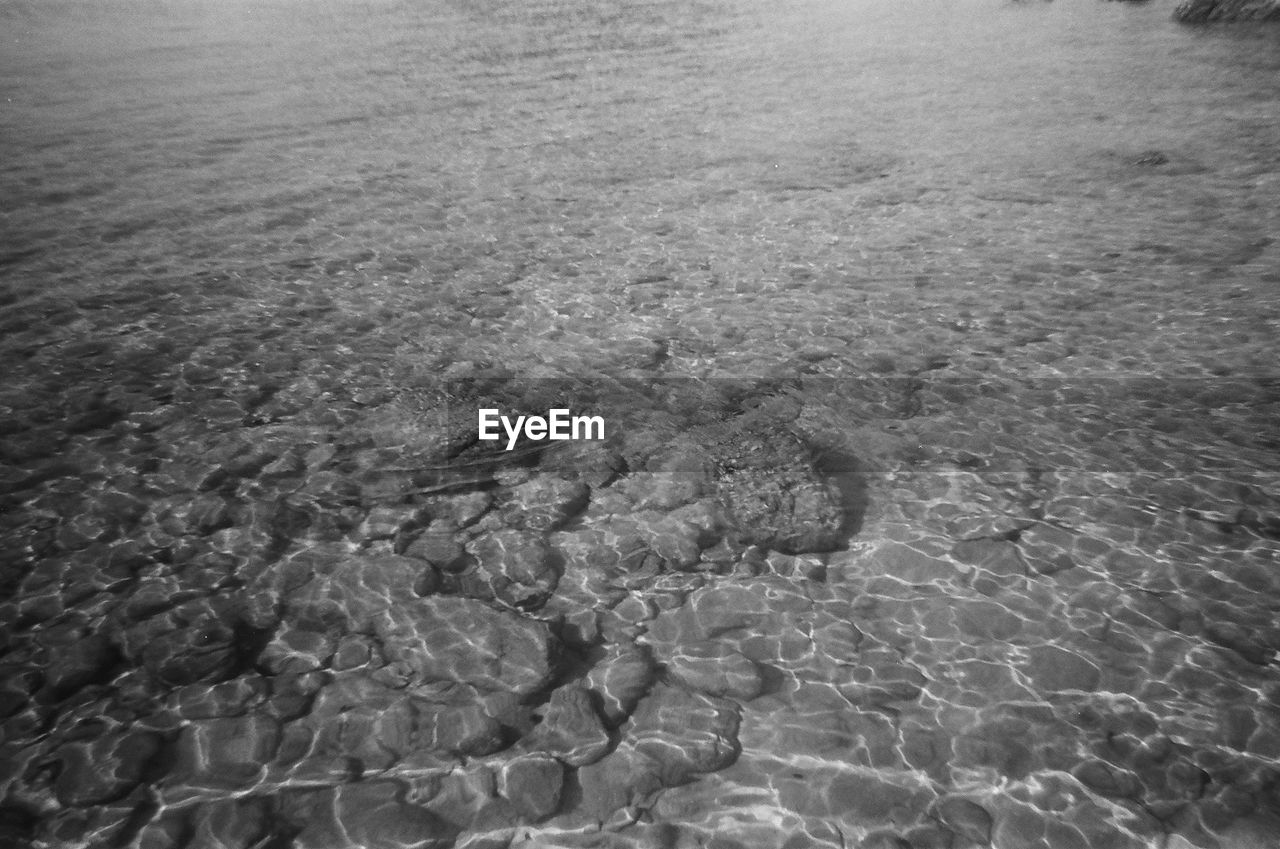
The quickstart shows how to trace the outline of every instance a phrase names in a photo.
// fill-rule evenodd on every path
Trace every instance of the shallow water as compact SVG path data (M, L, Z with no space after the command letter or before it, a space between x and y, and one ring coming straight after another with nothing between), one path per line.
M1236 847L1270 845L1280 833L1279 459L1280 381L1273 366L1280 306L1280 27L1180 28L1167 2L584 2L16 2L0 1L0 303L2 522L0 837L33 846L501 846ZM472 443L477 405L537 412L559 403L606 419L607 442L503 454Z

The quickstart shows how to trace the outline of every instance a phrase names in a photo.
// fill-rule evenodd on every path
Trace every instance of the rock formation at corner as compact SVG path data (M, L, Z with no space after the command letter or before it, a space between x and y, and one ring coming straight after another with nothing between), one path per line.
M1186 0L1175 9L1174 17L1179 22L1197 24L1202 23L1240 21L1280 21L1280 0Z

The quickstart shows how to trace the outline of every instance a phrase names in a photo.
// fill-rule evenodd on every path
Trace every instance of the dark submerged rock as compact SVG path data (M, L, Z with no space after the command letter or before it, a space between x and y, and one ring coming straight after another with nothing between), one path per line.
M717 452L719 493L729 509L743 542L791 554L834 550L842 544L845 518L839 491L818 476L808 455L808 449L798 438L786 431L769 433L752 429L729 433Z
M142 781L147 765L160 749L161 741L158 735L143 731L112 732L89 742L74 741L63 745L54 755L62 763L53 789L61 804L76 807L92 806L117 799L125 795Z
M1276 0L1187 0L1177 7L1174 14L1175 20L1182 23L1197 24L1219 22L1254 21L1280 21L1280 2Z

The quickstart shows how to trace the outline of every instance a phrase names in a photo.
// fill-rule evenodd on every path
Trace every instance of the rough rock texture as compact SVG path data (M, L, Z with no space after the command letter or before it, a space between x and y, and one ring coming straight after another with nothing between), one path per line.
M553 755L568 766L579 767L598 761L610 748L610 737L596 711L590 692L576 685L566 685L554 691L547 705L542 708L541 724L524 740L529 749Z
M506 764L500 773L498 789L502 796L510 801L521 816L535 822L543 819L556 811L560 803L564 779L564 766L556 758L542 755L514 759Z
M53 757L59 764L58 775L53 788L58 801L67 806L86 807L116 800L124 796L142 781L148 762L158 754L161 748L159 735L138 731L125 732L112 732L81 742L69 742L54 750Z
M519 694L531 693L545 686L551 679L555 641L544 623L494 609L477 600L433 596L416 604L392 608L374 624L388 661L402 664L415 680L425 683L441 680L461 681L483 689L510 691Z
M632 645L612 647L589 672L586 680L589 688L598 698L602 714L610 725L616 726L630 715L639 699L648 691L656 672L654 661L646 649Z
M353 846L381 846L409 849L443 849L452 845L456 830L436 814L406 798L404 787L395 781L372 781L343 785L334 789L299 795L293 818L305 824L296 840L297 849L348 849Z
M740 714L737 705L730 701L658 685L640 704L627 731L627 738L637 753L648 756L657 765L657 774L667 786L684 784L696 774L714 771L729 765L736 759L740 748L738 741Z
M1187 0L1178 6L1174 13L1175 19L1181 22L1194 24L1217 22L1248 21L1280 21L1280 3L1275 0Z
M777 419L794 415L784 400L695 433L696 455L710 459L710 489L717 493L728 512L732 535L741 542L792 554L816 551L829 551L838 548L850 529L850 518L857 505L849 502L836 484L817 472L810 447Z
M51 528L40 555L12 581L0 669L0 835L17 844L267 847L619 846L740 846L1139 846L1173 833L1204 847L1268 833L1280 728L1258 701L1275 693L1270 662L1280 644L1271 610L1255 603L1277 589L1265 546L1237 551L1213 536L1214 569L1177 569L1175 556L1225 527L1253 542L1269 527L1258 507L1182 514L1166 556L1099 542L1096 527L1146 528L1152 514L1041 473L1034 498L999 476L903 474L881 484L877 536L852 535L865 510L854 463L818 459L792 400L740 398L689 426L585 454L494 460L457 441L451 459L414 472L378 438L288 427L256 441L237 438L166 460L163 471L184 490L164 498L112 497ZM75 512L64 493L40 502L50 515ZM1161 699L1180 708L1156 715L1145 706Z
M494 596L505 604L516 608L533 610L542 606L554 590L560 576L553 565L553 555L541 534L516 530L505 530L479 537L469 545L469 551L475 558Z

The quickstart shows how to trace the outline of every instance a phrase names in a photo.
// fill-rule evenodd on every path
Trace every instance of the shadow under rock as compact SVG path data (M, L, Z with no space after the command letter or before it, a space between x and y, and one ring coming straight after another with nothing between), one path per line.
M869 503L866 469L860 460L851 453L838 450L825 450L817 454L814 460L814 466L818 474L834 486L839 493L843 516L840 532L846 542L861 531L863 522Z

